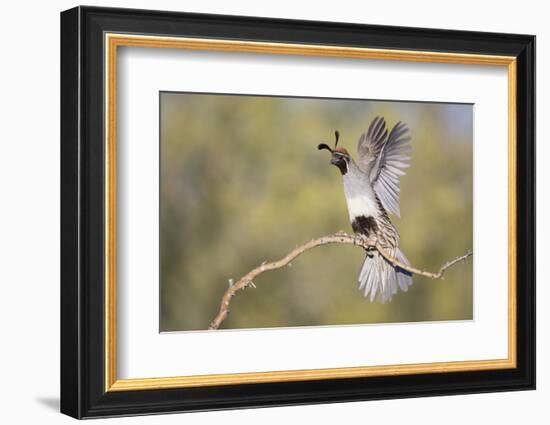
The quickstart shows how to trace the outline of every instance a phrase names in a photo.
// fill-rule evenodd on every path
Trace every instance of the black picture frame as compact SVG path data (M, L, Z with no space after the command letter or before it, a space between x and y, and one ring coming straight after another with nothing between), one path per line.
M530 35L474 32L229 16L123 9L77 7L61 13L61 412L76 418L82 418L304 404L535 389L535 37ZM302 43L322 45L513 56L517 58L517 312L517 367L512 369L286 382L113 392L105 391L104 292L104 154L104 36L105 32L132 33L239 40L255 40L279 43Z

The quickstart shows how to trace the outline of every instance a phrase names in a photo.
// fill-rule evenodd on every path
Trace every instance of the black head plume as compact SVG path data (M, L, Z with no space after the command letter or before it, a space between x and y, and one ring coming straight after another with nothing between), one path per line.
M331 154L333 150L326 144L324 143L322 143L318 145L318 150L322 150L325 149L331 152Z
M332 154L333 150L333 149L329 147L326 143L322 143L318 145L318 150L322 150L325 149L331 152ZM336 130L335 133L335 147L336 149L339 139L339 137L340 135L338 130Z

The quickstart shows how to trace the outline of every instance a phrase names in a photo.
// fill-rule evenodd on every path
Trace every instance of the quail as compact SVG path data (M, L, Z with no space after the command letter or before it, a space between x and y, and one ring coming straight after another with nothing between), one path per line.
M351 225L354 233L369 238L375 238L378 244L390 255L404 265L410 264L399 247L399 234L389 217L389 213L400 216L400 177L405 174L405 169L409 167L411 148L407 125L401 122L397 123L388 134L385 119L377 116L371 123L367 131L360 136L357 148L357 163L353 159L345 148L338 146L339 132L335 130L335 144L333 150L325 142L318 145L319 150L325 149L331 152L330 163L338 168L343 178L344 192ZM358 277L359 288L370 301L389 302L399 288L406 292L412 283L412 274L390 263L376 250L367 251Z

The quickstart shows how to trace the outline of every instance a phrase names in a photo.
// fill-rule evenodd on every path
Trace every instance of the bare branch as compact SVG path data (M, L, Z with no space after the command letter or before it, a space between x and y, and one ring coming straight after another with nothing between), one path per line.
M395 258L389 255L380 245L376 244L375 248L385 259L393 265L398 267L411 273L424 276L429 278L436 279L442 278L446 270L451 267L455 264L461 261L464 261L473 254L472 251L469 251L465 254L452 260L447 262L440 268L439 272L435 273L430 272L421 270L404 264L400 262Z
M209 330L213 330L218 329L221 324L227 317L229 313L229 307L232 297L240 290L250 287L256 288L253 282L255 278L265 272L291 265L291 261L307 251L318 246L336 243L343 244L349 244L359 246L366 250L376 250L391 264L411 273L428 277L434 279L438 279L442 277L446 270L458 262L465 260L472 255L471 251L460 257L446 263L442 266L438 273L433 273L421 270L401 263L396 259L390 255L379 245L375 239L370 239L360 236L350 235L344 232L337 232L335 234L314 239L302 245L298 246L280 260L272 262L263 261L261 265L252 270L235 283L230 278L230 285L223 295L220 305L219 312L209 326Z

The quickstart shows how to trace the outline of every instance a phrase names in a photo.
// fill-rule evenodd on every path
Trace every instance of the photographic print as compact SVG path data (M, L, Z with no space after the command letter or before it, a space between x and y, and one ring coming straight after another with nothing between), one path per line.
M458 320L473 320L473 104L353 99L311 98L204 93L160 92L160 332L218 329L243 329Z
M530 35L323 22L80 6L61 13L61 412L76 418L104 417L474 393L535 389L535 37Z

